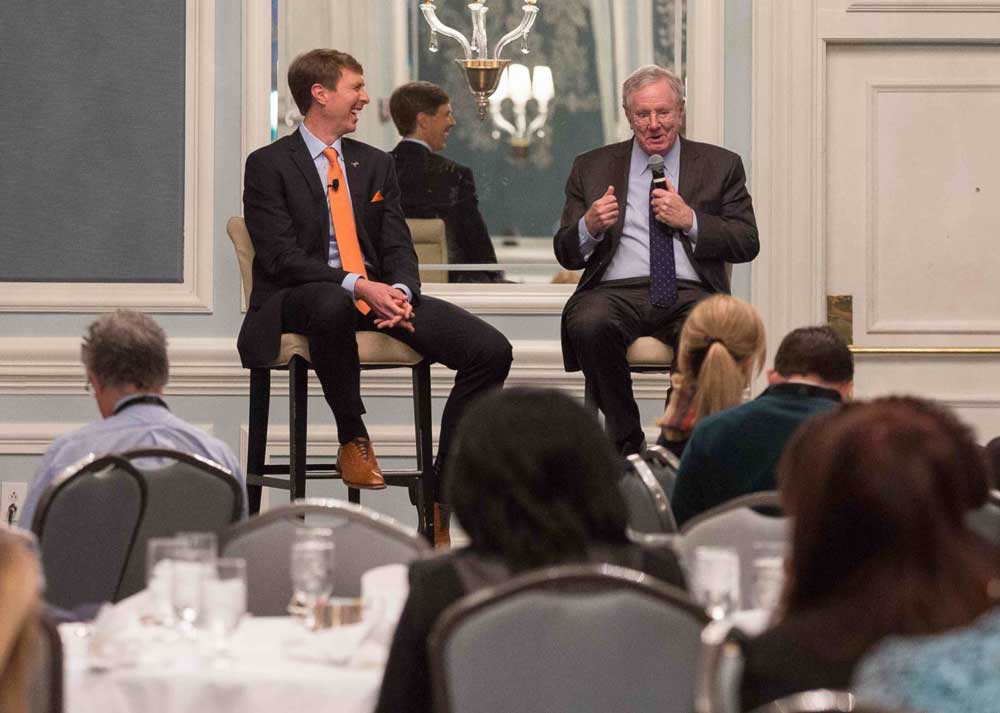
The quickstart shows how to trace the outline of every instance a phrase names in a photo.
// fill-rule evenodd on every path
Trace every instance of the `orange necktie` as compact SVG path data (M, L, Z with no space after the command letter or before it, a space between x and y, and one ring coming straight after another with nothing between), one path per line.
M327 147L322 151L328 160L327 188L331 217L342 268L346 271L357 274L367 279L367 273L364 263L356 230L352 204L345 180L339 164L337 150ZM361 299L355 302L358 310L363 314L368 314L371 307Z

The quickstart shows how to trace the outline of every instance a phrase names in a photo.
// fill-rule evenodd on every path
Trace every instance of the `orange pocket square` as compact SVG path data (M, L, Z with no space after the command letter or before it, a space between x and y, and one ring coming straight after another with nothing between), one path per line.
M385 199L380 191L376 191L370 202L373 203L381 202Z

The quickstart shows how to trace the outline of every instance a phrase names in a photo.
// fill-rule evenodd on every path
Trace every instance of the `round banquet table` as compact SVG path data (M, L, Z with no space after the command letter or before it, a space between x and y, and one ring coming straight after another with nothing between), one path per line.
M134 634L114 656L115 661L103 661L88 653L87 641L81 637L79 625L60 626L65 652L65 713L190 713L200 711L219 713L253 713L333 711L340 713L370 713L375 707L384 666L378 657L358 656L358 641L345 630L342 634L335 629L315 634L307 633L299 622L288 617L246 618L232 638L229 657L219 662L204 643L185 641L164 641L163 633L151 628Z

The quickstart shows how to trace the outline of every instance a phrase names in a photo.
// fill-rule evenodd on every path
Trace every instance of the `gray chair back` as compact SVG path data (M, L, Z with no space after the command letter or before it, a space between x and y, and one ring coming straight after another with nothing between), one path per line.
M386 516L364 507L333 499L308 498L269 511L231 528L223 534L220 549L224 557L243 557L247 563L248 591L248 611L257 616L285 615L292 596L290 573L290 555L296 529L304 524L332 528L335 547L335 573L334 596L357 597L361 595L361 575L370 569L387 564L408 563L431 552L430 545L417 532Z
M975 531L994 544L1000 545L1000 491L991 490L986 503L979 508L968 513L966 520L968 525Z
M855 696L849 692L820 689L793 694L755 709L750 713L907 713L903 710L869 706L858 702Z
M759 554L755 550L756 543L773 543L777 545L787 547L790 540L790 520L783 516L772 516L759 513L753 508L781 509L777 492L769 491L742 496L697 516L686 522L674 544L684 564L689 568L693 561L695 549L700 546L726 547L736 551L740 559L741 574L740 583L743 606L751 606L749 594L752 590L753 578L753 561Z
M122 583L116 596L116 601L142 590L145 585L145 567L146 543L151 538L172 536L184 531L206 531L220 534L240 518L243 510L243 490L236 477L220 465L199 456L166 449L149 448L130 451L119 455L139 471L146 485L147 495L146 510L129 557Z
M572 711L576 713L619 711L669 713L691 713L700 632L708 620L703 611L689 600L684 592L636 571L609 565L566 565L521 575L499 586L482 590L457 602L444 612L431 633L430 648L436 713L507 713L511 711Z
M63 609L73 609L81 605L111 601L115 598L146 507L147 498L146 485L138 471L122 458L111 455L96 457L92 454L64 471L43 494L31 525L37 538L46 584L45 597L48 602Z
M722 619L708 624L701 634L702 646L696 682L695 705L695 713L741 713L740 689L745 662L743 647L744 635L735 629L733 619Z
M676 456L659 446L648 448L644 455L634 454L628 456L626 470L619 482L619 488L626 503L629 527L635 533L675 533L677 528L670 504L670 500L676 480L678 464Z

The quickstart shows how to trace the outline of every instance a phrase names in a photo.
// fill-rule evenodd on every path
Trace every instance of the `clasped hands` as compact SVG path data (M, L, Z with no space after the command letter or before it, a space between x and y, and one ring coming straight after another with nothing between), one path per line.
M415 329L412 320L415 314L412 305L408 302L405 294L399 289L383 283L369 280L362 278L355 283L355 296L368 304L374 313L374 324L379 330L400 327L414 333Z
M693 227L693 212L669 181L665 178L666 188L656 188L651 193L651 205L655 218L668 226L687 232ZM609 186L604 194L590 205L584 216L585 225L590 234L596 236L617 223L619 218L619 207L613 186Z

